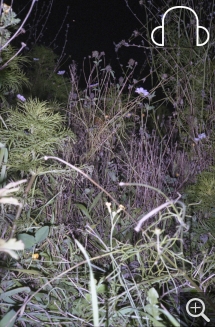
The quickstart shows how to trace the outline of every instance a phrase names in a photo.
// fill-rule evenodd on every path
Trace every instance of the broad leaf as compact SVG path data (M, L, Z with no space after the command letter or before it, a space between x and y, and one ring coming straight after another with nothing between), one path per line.
M38 230L37 231L35 235L36 244L37 243L44 241L48 236L49 232L49 228L48 226L44 226Z

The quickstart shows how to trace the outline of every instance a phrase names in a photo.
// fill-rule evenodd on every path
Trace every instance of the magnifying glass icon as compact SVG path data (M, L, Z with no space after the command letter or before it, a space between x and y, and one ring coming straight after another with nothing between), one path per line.
M186 305L186 310L189 316L194 317L194 318L202 316L207 322L210 322L210 319L204 314L205 308L205 304L201 299L197 298L193 298L189 300ZM191 309L196 313L191 313L190 310ZM197 311L198 309L202 309L201 310L198 314ZM190 304L191 303L194 302L192 305L191 307ZM199 303L201 304L198 304Z

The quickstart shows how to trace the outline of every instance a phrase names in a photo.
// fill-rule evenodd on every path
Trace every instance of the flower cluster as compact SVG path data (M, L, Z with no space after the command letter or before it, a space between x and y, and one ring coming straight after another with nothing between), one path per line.
M134 91L140 95L147 96L149 95L149 92L143 88L142 87L138 88Z

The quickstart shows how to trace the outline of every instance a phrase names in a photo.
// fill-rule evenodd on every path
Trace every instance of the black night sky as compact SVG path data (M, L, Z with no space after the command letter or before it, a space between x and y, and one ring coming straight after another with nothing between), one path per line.
M93 51L105 52L106 64L110 64L112 68L115 72L121 72L120 63L126 66L130 58L138 62L136 70L137 75L147 58L142 47L121 47L117 55L114 44L123 40L128 41L135 29L142 33L142 37L135 38L134 43L140 45L143 39L146 35L146 28L145 5L149 13L152 9L155 18L153 22L154 26L158 26L161 21L161 17L164 1L158 1L143 0L144 5L140 7L139 0L37 0L31 14L25 26L27 32L26 35L22 35L15 42L20 45L21 41L26 42L30 50L33 44L42 44L50 47L60 56L65 53L65 58L69 58L67 62L60 68L67 70L73 59L82 67L83 59L91 55ZM23 20L30 7L33 0L13 0L13 9L19 18ZM118 55L120 62L116 59ZM171 0L171 5L175 2ZM179 1L175 1L176 6ZM31 31L30 37L28 32Z
M61 55L63 51L67 56L71 56L68 65L73 59L81 66L84 58L87 57L95 50L105 52L106 63L112 65L113 69L117 69L119 65L116 59L117 57L115 50L114 42L117 43L123 40L127 41L135 29L141 29L141 24L128 8L125 0L45 0L47 1L39 0L35 5L33 10L25 26L28 35L29 29L29 24L35 28L37 37L42 29L42 25L45 24L43 31L43 36L36 42L49 46L51 42L51 47L57 54ZM143 49L126 48L122 47L119 52L120 62L126 65L129 59L132 58L138 62L141 67L144 61ZM31 1L19 1L14 0L13 8L19 18L23 19L27 11L30 7ZM133 0L128 3L134 13L135 13L142 23L144 23L144 8L141 9L138 0ZM26 40L27 46L31 47L31 40ZM25 37L20 35L19 42ZM40 20L41 14L45 17ZM50 14L46 20L48 11ZM40 23L36 23L39 19Z

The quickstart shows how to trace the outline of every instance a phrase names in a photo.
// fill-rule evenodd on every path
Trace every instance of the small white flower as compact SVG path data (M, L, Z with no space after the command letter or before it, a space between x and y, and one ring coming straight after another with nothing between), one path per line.
M27 101L26 100L25 97L19 94L17 94L17 98L23 102Z
M137 93L145 96L149 95L149 92L143 88L141 87L139 88L138 88L134 91Z
M33 58L34 61L39 61L39 58Z
M196 142L202 139L206 138L206 134L204 133L200 134L199 134L197 138L194 138L194 139Z
M65 70L61 70L63 71L58 71L57 75L58 74L59 75L63 75L65 72Z

